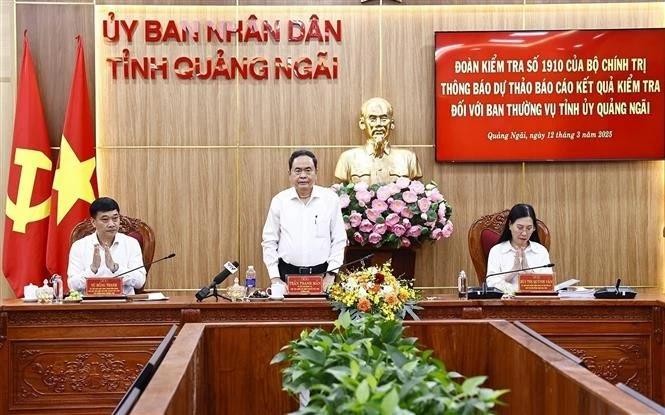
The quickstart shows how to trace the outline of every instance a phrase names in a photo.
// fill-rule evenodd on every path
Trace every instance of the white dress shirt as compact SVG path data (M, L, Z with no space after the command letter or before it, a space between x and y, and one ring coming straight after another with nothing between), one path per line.
M116 233L113 243L110 248L112 258L119 266L114 274L106 265L104 248L100 248L101 262L96 274L91 269L95 247L99 242L96 232L74 242L71 247L69 255L68 272L68 285L70 290L84 291L87 277L93 276L102 277L108 277L121 274L127 271L144 265L140 245L136 239L121 233ZM145 284L146 276L146 268L140 268L122 276L124 294L134 294L134 288L140 288Z
M268 271L270 278L279 278L278 263L279 258L288 263L295 266L312 266L328 262L328 270L335 269L342 265L347 238L338 196L332 190L314 185L310 199L306 202L301 201L294 187L284 190L273 197L262 234L263 259Z
M494 246L490 251L489 255L486 275L513 270L517 250L511 245L510 241L505 241ZM550 264L550 259L549 254L546 248L542 245L536 242L530 241L525 251L526 264L523 264L521 268L526 268L536 266ZM518 290L518 282L517 273L506 274L488 277L486 281L488 287L496 287L500 289L506 283L512 285L514 291ZM552 274L552 268L548 267L546 268L538 268L527 271L533 273L548 274Z

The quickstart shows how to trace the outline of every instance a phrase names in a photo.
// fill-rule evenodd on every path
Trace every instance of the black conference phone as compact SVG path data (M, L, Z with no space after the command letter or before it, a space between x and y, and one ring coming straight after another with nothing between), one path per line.
M499 299L503 297L504 293L500 290L494 287L487 287L486 282L482 286L478 287L469 287L467 294L467 299Z
M620 287L621 280L620 277L614 287L609 287L601 288L595 291L594 297L600 299L632 299L636 297L637 292L629 287Z

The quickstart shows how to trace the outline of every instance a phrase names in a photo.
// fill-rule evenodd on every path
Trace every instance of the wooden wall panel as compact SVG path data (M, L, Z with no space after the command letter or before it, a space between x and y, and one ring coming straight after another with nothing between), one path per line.
M235 208L233 191L236 185L236 171L235 166L236 150L220 149L101 149L97 154L101 161L98 172L101 194L116 198L119 202L122 212L128 215L141 218L154 229L156 236L155 259L175 251L176 257L154 266L151 270L146 287L156 289L185 288L198 288L209 283L221 269L224 262L237 259L237 212Z
M22 56L23 31L27 30L30 38L31 50L41 93L50 142L56 147L60 145L65 113L68 101L76 55L76 45L75 36L80 34L83 40L91 111L94 117L94 98L95 94L94 79L95 46L93 27L93 4L24 4L18 3L16 7L16 56Z
M323 27L323 20L342 21L341 42L323 42L291 43L286 40L286 30L282 28L282 40L278 43L261 44L253 43L241 44L238 51L243 56L267 56L270 62L275 56L297 58L306 56L316 62L318 51L328 52L328 66L335 55L338 59L339 77L336 81L320 78L315 80L287 79L274 79L271 72L270 79L265 81L240 81L240 141L241 145L269 146L354 145L358 143L357 113L363 100L379 94L379 58L380 48L378 7L348 8L350 7L239 7L239 16L246 17L253 13L272 21L279 19L283 27L289 19L298 19L309 23L310 16L317 14Z
M197 43L191 42L145 43L144 38L143 22L147 19L160 20L165 27L167 20L196 22L211 20L237 20L234 7L211 8L189 7L142 7L98 6L95 15L98 21L96 38L98 51L96 64L99 89L98 100L100 107L99 119L98 145L107 146L215 146L234 145L237 141L237 85L235 80L220 79L214 80L180 80L175 78L172 68L177 57L184 56L205 58L215 56L220 46L225 52L225 58L234 53L234 44ZM169 63L168 80L161 79L161 72L157 72L156 80L132 79L113 79L110 65L106 59L123 56L125 47L129 52L130 58L156 57L159 63L162 57L167 57ZM102 22L107 19L109 11L115 13L115 19L131 20L136 18L140 23L135 35L138 39L128 45L124 35L117 44L103 41Z
M556 4L542 5L524 5L524 29L567 29L571 28L582 29L621 28L663 27L664 23L663 17L665 5L661 2L639 3L612 4L611 6L606 3L592 4L572 4L560 5Z
M548 163L532 163L527 165L526 173L527 192L539 216L548 226L552 234L551 259L558 265L555 269L559 277L575 276L590 285L613 285L620 276L625 284L657 286L665 258L665 240L662 233L665 220L663 205L665 198L663 162L638 162Z

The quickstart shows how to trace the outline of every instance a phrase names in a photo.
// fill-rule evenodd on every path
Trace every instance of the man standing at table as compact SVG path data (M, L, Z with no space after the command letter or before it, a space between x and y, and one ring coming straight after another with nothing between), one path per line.
M317 160L314 154L307 150L297 150L291 154L288 164L289 168L289 178L292 186L273 197L263 230L263 259L266 266L272 283L285 283L287 274L326 274L323 283L324 288L334 281L334 274L325 272L335 270L342 265L346 243L346 233L338 196L331 190L316 185L317 173Z
M137 267L142 267L122 276L123 284L123 290L125 294L134 294L135 288L141 288L145 284L146 276L146 271L143 267L142 251L138 241L132 237L118 232L120 225L120 210L116 201L107 197L102 197L97 199L91 204L89 209L95 232L74 242L70 248L68 268L68 285L71 290L84 291L87 277L111 277L122 274Z

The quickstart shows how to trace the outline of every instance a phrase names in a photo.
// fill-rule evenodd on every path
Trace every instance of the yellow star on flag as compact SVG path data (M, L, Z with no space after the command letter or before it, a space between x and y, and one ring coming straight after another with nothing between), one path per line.
M57 224L59 224L69 211L79 199L91 203L95 200L94 191L91 182L91 178L95 168L95 156L85 161L80 161L63 134L61 146L59 166L55 173L53 184L53 189L58 190L57 201Z

